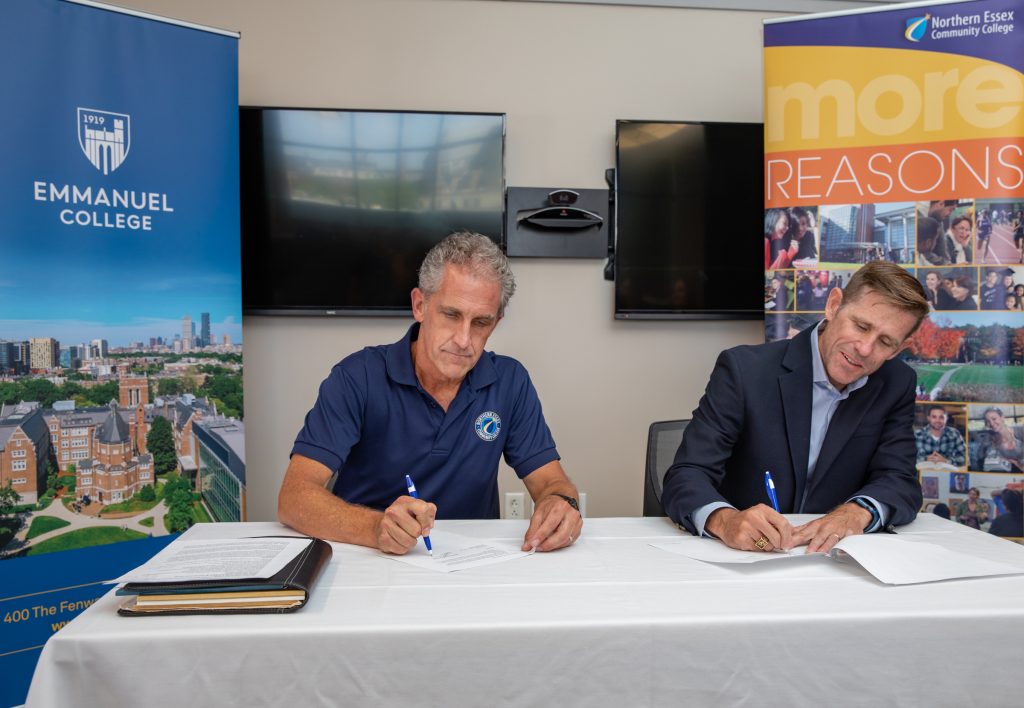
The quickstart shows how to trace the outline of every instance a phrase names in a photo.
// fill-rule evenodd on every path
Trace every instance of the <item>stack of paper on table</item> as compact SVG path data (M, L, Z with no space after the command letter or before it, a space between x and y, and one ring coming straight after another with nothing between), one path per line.
M154 614L257 613L290 612L303 606L308 599L310 590L332 554L331 545L321 540L302 537L261 537L236 539L176 541L141 566L115 581L125 583L117 592L128 597L119 610L119 614L130 616Z

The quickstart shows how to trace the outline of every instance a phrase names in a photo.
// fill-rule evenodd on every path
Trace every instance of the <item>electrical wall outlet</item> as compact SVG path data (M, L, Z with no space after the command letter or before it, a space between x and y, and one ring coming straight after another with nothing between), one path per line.
M505 494L504 503L504 519L525 519L525 498L523 492L509 492Z
M587 514L586 513L587 496L585 492L581 492L579 496L578 505L579 503L579 509L581 516L585 518Z

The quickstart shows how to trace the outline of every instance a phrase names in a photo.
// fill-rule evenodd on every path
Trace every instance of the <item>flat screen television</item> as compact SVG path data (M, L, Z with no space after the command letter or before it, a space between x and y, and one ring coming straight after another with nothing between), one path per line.
M418 267L427 250L452 231L467 230L482 233L504 247L504 114L240 107L240 158L243 313L253 315L407 315L410 311L410 291L416 284Z
M759 233L764 223L763 124L620 120L616 124L614 281L616 319L759 319L763 317L764 264Z

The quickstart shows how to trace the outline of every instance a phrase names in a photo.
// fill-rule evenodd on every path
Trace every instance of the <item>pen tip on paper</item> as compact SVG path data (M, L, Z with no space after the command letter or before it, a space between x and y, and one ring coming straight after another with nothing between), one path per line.
M432 554L432 550L428 550L428 554L432 557L433 553Z

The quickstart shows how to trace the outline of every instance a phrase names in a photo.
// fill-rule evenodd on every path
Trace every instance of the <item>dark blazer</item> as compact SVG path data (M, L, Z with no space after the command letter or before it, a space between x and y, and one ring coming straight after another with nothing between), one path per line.
M742 510L769 501L764 486L764 470L771 471L782 513L825 513L856 495L869 496L890 506L891 514L886 522L898 525L912 521L923 501L915 467L916 450L912 428L916 383L914 371L900 360L888 361L838 407L829 425L803 505L807 474L812 396L811 336L816 336L816 327L809 327L791 340L731 348L721 354L675 458L664 479L662 503L668 517L694 531L686 515L708 503L723 500Z

